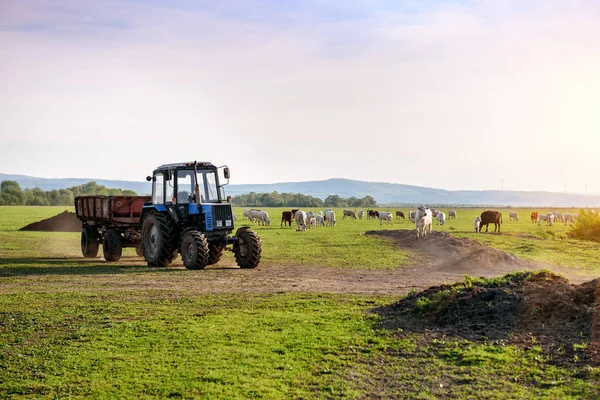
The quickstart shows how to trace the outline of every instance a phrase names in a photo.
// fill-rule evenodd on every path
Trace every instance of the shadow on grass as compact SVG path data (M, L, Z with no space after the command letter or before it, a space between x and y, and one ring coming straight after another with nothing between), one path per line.
M117 262L107 262L99 258L91 259L81 259L66 257L62 258L58 257L45 257L41 258L0 258L0 277L7 277L35 275L83 275L106 274L127 274L145 272L156 272L167 273L175 271L180 271L182 269L175 267L162 268L154 267L148 267L139 257L124 258Z

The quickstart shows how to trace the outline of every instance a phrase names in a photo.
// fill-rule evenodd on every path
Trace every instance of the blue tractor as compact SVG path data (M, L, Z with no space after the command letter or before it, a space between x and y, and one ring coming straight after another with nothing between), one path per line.
M233 237L234 217L229 197L225 198L223 186L229 183L230 174L228 166L217 167L208 162L195 162L167 164L159 167L146 179L152 182L152 200L143 206L141 218L141 250L147 263L152 266L166 266L180 253L186 269L202 269L206 266L217 263L226 249L234 253L237 264L242 268L256 268L259 264L262 252L262 243L257 233L246 226L239 228ZM223 183L218 176L222 175Z

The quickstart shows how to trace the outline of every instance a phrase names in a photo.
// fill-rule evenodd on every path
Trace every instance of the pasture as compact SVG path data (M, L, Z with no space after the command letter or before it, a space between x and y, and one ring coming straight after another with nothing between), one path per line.
M336 210L338 225L295 232L295 226L280 228L281 209L268 209L271 226L250 225L260 233L264 251L261 265L255 270L237 269L229 252L217 266L199 271L184 270L179 257L169 268L150 268L128 248L118 263L81 258L78 233L20 232L19 227L73 208L65 207L0 207L0 398L330 398L597 398L600 394L600 367L583 356L585 344L578 344L569 363L556 363L533 336L526 345L494 340L475 341L465 338L387 329L380 324L382 317L373 310L389 305L406 295L440 283L441 275L446 282L463 280L460 275L419 274L416 255L393 241L364 233L373 230L415 229L407 220L394 220L394 225L379 225L379 221L342 219L342 209ZM458 219L432 229L481 242L528 260L543 263L581 281L598 277L600 245L566 238L568 227L557 223L550 227L530 223L528 210L517 210L521 222L508 222L508 210L503 210L502 234L474 234L471 220L483 210L458 208ZM242 208L235 208L237 226L243 225Z

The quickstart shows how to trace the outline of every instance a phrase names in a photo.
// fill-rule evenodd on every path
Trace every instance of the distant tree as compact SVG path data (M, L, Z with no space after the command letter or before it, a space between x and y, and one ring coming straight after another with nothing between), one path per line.
M26 196L20 187L18 182L10 180L5 180L0 183L0 205L24 205L26 201Z

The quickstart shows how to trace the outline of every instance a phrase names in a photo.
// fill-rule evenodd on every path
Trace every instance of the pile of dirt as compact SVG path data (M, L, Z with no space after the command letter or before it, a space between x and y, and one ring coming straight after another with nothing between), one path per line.
M383 328L413 332L435 332L445 335L461 337L473 341L501 340L510 343L529 345L540 345L556 363L569 363L579 360L595 364L600 362L598 347L600 340L600 287L598 279L578 285L572 285L563 277L546 270L532 272L526 271L512 273L500 278L487 279L467 279L461 283L431 287L423 292L411 294L391 305L374 310L383 317L381 324Z
M432 272L478 275L481 271L487 275L492 274L498 275L518 270L532 270L544 267L538 264L520 259L506 252L486 246L476 241L466 238L457 238L446 232L436 231L429 232L424 238L416 239L416 230L386 230L382 231L367 231L365 235L374 235L387 237L403 248L419 252L426 260L426 264L433 265Z
M20 231L42 231L65 232L81 232L81 221L77 218L75 213L64 211L56 216L30 224L20 229Z

